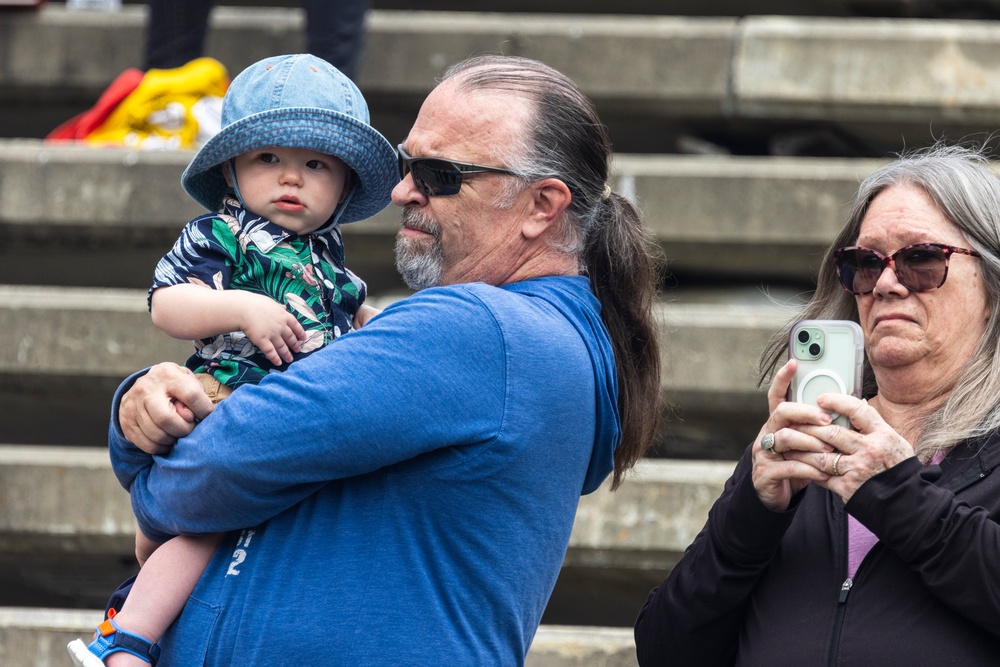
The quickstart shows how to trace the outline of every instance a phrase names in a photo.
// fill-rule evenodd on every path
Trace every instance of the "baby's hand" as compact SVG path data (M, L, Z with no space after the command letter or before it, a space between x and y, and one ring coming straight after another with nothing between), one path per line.
M289 363L293 361L293 354L301 349L301 341L306 340L306 332L294 316L281 304L265 296L247 292L239 292L246 297L242 317L241 329L269 360L279 367L284 361Z

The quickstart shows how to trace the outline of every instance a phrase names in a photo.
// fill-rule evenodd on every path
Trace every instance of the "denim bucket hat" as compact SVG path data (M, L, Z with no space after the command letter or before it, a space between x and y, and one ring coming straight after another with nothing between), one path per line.
M353 193L347 198L343 210L335 212L334 219L341 223L353 222L374 216L389 205L391 189L400 181L396 153L387 140L369 124L368 107L361 93L351 80L326 61L308 54L296 54L268 58L253 64L233 79L224 97L221 114L221 130L201 147L182 175L182 185L189 195L208 210L217 212L230 189L219 166L240 154L271 146L308 149L337 157L346 163L356 174Z

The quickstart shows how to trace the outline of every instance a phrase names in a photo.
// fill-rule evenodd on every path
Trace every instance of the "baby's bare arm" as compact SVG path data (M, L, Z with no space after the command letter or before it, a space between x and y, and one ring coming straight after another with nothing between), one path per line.
M151 312L154 325L172 337L189 340L207 338L231 331L242 330L271 362L280 365L282 361L291 362L293 353L298 351L306 335L301 325L283 305L265 296L240 290L217 290L195 284L182 284L158 288L152 293Z

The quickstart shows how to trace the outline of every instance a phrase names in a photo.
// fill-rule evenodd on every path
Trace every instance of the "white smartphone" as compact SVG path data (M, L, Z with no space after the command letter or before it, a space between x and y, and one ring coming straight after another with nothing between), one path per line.
M819 395L826 393L841 393L861 398L864 347L862 330L856 322L845 320L803 320L793 326L790 333L788 349L789 357L798 360L798 367L789 387L788 400L798 402L815 404ZM849 418L832 412L834 423L850 428Z

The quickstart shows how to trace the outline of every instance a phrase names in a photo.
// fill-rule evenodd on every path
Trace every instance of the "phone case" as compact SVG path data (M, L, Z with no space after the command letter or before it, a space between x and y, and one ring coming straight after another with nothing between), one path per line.
M848 394L860 398L861 394L864 350L862 330L856 322L844 320L803 320L793 326L789 336L789 357L798 360L798 368L789 388L788 400L792 401L815 404L818 396L824 393L837 393ZM834 422L850 428L849 418L832 412Z

